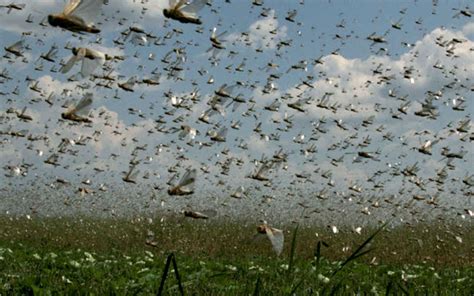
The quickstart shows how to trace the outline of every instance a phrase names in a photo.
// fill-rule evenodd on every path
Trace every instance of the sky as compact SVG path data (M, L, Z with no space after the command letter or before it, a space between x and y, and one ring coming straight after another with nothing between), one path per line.
M60 12L67 1L28 1L22 10L0 9L0 30L2 45L6 47L22 39L26 45L21 58L5 53L1 60L0 140L0 184L1 212L11 214L34 213L40 215L86 214L97 215L150 215L159 211L176 213L182 210L213 211L228 217L250 216L265 219L292 219L302 214L310 219L373 221L393 215L401 219L427 219L441 217L464 219L472 213L473 159L472 105L474 57L474 21L459 11L472 11L468 1L264 1L260 7L249 1L213 1L198 12L203 25L185 24L165 18L162 11L169 6L168 1L110 1L96 18L95 25L102 30L100 34L78 34L42 23L49 14ZM59 71L72 54L71 47L87 47L121 58L109 61L85 78L75 75L81 70L78 65L65 75ZM62 119L60 115L87 93L92 93L93 101L88 117L92 123L78 123ZM197 170L193 195L171 197L166 191L188 170ZM436 116L431 118L416 115L425 100L431 100ZM212 99L224 84L231 97L244 98L244 103L232 103L233 99L218 97L218 106ZM137 172L135 184L122 181L133 162ZM268 182L250 178L263 166L268 166ZM224 49L212 49L210 38L214 27ZM225 142L212 141L210 133L227 129ZM183 125L196 128L198 135L179 137ZM138 80L131 93L118 86L131 78ZM430 156L417 150L427 141L434 141ZM41 59L54 45L58 50L53 62ZM159 86L140 82L159 73ZM207 123L198 119L212 107L216 110ZM32 120L26 122L18 116L25 107ZM52 155L58 155L57 166L44 162ZM116 79L111 82L93 77L108 74ZM242 198L231 197L242 186L244 194ZM462 158L446 157L448 151L462 154ZM146 33L130 33L130 27L140 28ZM11 136L14 131L23 131L25 137ZM405 103L406 115L397 110ZM378 36L379 42L370 41L369 36ZM172 65L181 67L181 71L171 71ZM299 110L290 107L299 100ZM54 103L46 102L53 93ZM0 1L1 6L12 1Z

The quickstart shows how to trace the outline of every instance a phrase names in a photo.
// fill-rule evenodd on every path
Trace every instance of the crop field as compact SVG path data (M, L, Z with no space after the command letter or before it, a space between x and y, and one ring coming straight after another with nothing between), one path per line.
M192 220L179 217L170 217L163 221L136 219L95 220L90 218L21 218L1 217L0 231L0 295L96 294L141 295L156 294L160 291L164 295L220 295L328 295L366 294L377 295L471 295L474 290L474 232L471 225L420 224L413 226L383 226L365 229L359 234L345 228L334 234L330 228L294 224L284 227L285 241L284 252L276 257L264 236L256 234L254 225L237 221Z

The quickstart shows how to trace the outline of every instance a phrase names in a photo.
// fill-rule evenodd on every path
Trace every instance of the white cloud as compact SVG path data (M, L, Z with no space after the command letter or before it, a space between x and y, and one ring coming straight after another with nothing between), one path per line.
M268 17L257 21L250 25L246 34L247 35L238 34L236 33L229 35L227 39L232 42L238 40L243 41L247 45L255 49L261 48L263 50L274 50L279 41L287 37L287 33L288 29L285 25L279 27L279 22L275 16L275 12L276 11L272 10Z
M474 36L474 22L470 22L465 25L464 26L462 29L463 34L467 36L471 36L472 39Z
M371 56L365 60L357 59L348 59L341 55L329 55L323 58L324 64L314 66L314 75L317 76L321 72L325 74L324 78L317 79L313 84L314 88L304 90L304 97L313 97L313 102L308 108L310 118L321 116L344 119L365 117L371 115L382 116L374 110L374 104L379 103L383 107L396 108L401 102L388 97L388 88L394 88L402 90L400 95L408 94L410 100L422 101L427 90L436 91L446 84L457 79L462 83L469 85L469 80L472 80L472 71L468 70L474 68L474 56L471 49L474 48L474 42L470 40L460 31L456 32L440 29L435 29L421 40L416 43L415 47L397 59L393 59L387 56ZM317 107L315 101L323 97L326 92L333 93L329 100L329 104L337 102L341 105L336 114ZM455 38L465 41L454 46L454 56L447 56L446 52L447 48L435 44L437 37L448 42ZM379 64L384 71L383 75L393 77L389 84L381 83L381 75L374 75L373 71ZM412 66L414 83L403 77L404 70ZM352 104L362 112L356 113L344 110L344 106ZM301 89L291 88L286 91L294 96L301 93ZM437 63L441 64L445 70L439 70L432 67ZM308 114L296 113L298 118L307 118ZM455 70L455 75L447 73L451 70Z

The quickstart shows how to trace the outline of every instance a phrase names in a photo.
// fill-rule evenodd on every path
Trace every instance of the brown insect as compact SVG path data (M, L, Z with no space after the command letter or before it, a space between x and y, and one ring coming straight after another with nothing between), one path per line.
M191 2L184 0L179 0L178 2L175 0L169 0L169 8L162 10L165 17L173 19L178 21L182 23L191 23L200 25L202 22L199 18L196 13L206 5L207 0L195 0Z
M65 7L62 13L48 15L48 21L50 25L55 27L57 26L73 32L87 32L96 34L100 32L100 29L94 26L92 20L94 18L100 13L102 4L104 3L104 0L70 0L68 4Z

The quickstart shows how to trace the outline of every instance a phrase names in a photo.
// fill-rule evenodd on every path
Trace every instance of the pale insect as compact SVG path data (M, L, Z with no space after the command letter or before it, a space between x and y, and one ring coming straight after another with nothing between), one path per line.
M92 122L90 119L82 115L88 113L89 110L92 103L92 93L88 93L84 95L84 97L74 106L73 106L67 111L61 114L61 117L64 119L73 121L78 122L84 122L88 123Z
M74 32L100 33L100 29L94 26L93 20L99 15L102 5L107 3L107 1L101 0L70 0L68 4L65 7L62 13L48 15L48 21L50 25L55 27L58 26L64 29Z
M197 173L196 169L188 169L178 183L178 184L168 189L168 194L171 195L186 195L193 194L194 192L194 183L196 179L196 173Z
M14 55L17 57L23 57L24 48L25 48L24 40L22 39L9 46L4 47L5 51Z
M98 67L103 65L108 57L107 55L99 51L93 49L87 48L73 48L72 51L73 55L61 69L61 73L65 74L70 71L73 66L77 63L81 63L82 62L80 74L85 78L91 75Z
M257 228L257 232L262 234L266 234L267 237L270 241L272 245L273 249L276 253L278 255L282 254L284 243L284 235L282 230L271 227L265 222L264 223L258 226Z
M200 25L203 22L198 18L197 12L203 8L206 4L208 0L196 0L192 1L182 0L176 1L178 0L169 0L169 8L164 9L163 12L164 16L183 23L191 23Z

